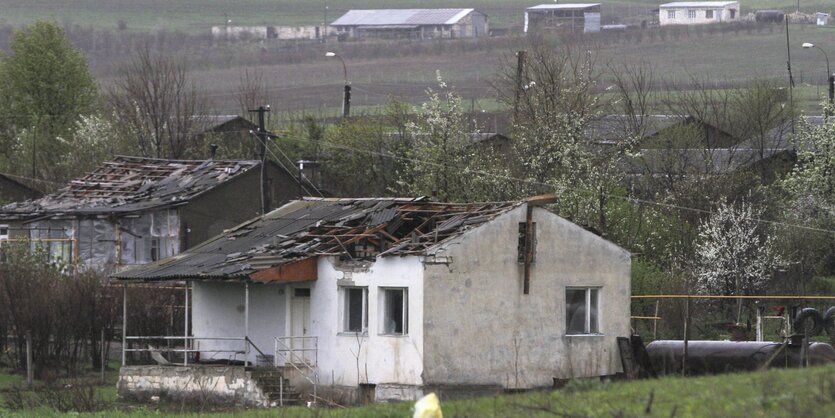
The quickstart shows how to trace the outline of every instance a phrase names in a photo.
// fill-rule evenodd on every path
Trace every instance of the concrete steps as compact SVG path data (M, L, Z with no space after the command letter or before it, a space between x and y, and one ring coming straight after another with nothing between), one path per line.
M282 396L284 405L302 405L303 401L300 393L290 384L288 379L284 377L282 370L273 368L257 368L252 370L252 377L268 398L271 404L277 406L282 403Z

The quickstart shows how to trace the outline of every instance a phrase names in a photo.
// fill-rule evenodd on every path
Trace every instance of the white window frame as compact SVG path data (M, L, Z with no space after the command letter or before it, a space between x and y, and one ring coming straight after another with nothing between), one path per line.
M697 15L697 11L695 10L689 10L687 11L688 15L688 19L696 19Z
M358 286L340 286L341 309L340 334L346 334L357 335L355 334L367 335L368 329L368 287ZM362 290L362 307L361 330L359 331L349 329L350 323L350 290Z
M667 10L667 18L670 19L676 19L676 10Z
M715 15L714 10L705 10L705 18L708 19L715 19L716 13Z
M566 336L602 335L601 331L601 317L600 313L601 287L589 286L591 287L566 287L566 322ZM578 333L569 333L569 329L568 322L570 319L568 315L568 300L567 295L568 291L585 291L585 313L584 332ZM594 293L596 297L596 307L597 329L591 331L591 303L592 293ZM593 290L597 292L592 292Z
M9 225L7 224L0 224L0 230L1 230L5 229L5 233L0 232L0 241L4 240L8 240L10 236L10 232Z
M378 287L378 320L379 324L378 329L378 334L382 336L407 336L409 333L409 307L408 288L404 287ZM388 308L388 304L386 295L390 291L398 291L402 292L402 304L401 308L402 328L402 332L386 332L386 324Z

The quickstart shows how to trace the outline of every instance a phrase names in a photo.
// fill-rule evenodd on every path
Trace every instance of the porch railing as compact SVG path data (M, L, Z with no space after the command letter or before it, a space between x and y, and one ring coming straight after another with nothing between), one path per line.
M318 399L317 395L318 373L318 337L312 336L289 336L285 337L275 337L274 357L275 367L288 366L292 367L312 385L313 389L313 398L314 402ZM283 383L280 392L280 405L283 406Z
M249 366L249 356L252 347L262 355L264 354L248 337L210 337L178 336L124 336L125 342L140 341L180 341L184 344L178 347L154 347L150 346L137 348L128 348L127 344L123 346L122 365L124 366L126 362L126 353L131 352L142 352L157 353L161 352L178 353L182 353L183 357L182 365L188 365L188 361L189 353L224 353L237 355L239 354L243 355L244 367ZM199 348L199 341L239 341L241 345L240 349L236 348L230 349L203 349Z

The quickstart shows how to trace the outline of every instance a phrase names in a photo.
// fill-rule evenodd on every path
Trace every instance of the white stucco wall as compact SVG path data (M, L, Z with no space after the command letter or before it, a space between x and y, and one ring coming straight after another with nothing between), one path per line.
M622 370L615 337L630 336L630 255L623 249L541 208L534 208L533 220L536 224L536 253L530 276L530 294L523 294L523 264L517 261L519 223L525 221L525 206L520 207L450 242L432 261L445 264L427 264L425 280L424 379L426 385L491 385L526 388L551 385L554 379L612 375ZM567 287L596 287L600 289L600 334L571 336L566 334L566 306L565 295Z
M194 282L192 289L192 335L198 338L210 337L243 337L245 333L245 297L244 284L239 282ZM285 335L286 313L286 293L282 286L274 284L249 283L250 295L249 335L254 344L266 354L272 355L274 351L274 337ZM198 340L200 350L228 349L233 350L242 350L243 345L240 341L228 342L205 340ZM243 361L244 355L238 354L201 352L201 360L232 358ZM251 350L248 361L255 362L258 352Z
M334 258L321 257L318 262L319 278L315 281L284 285L264 284L250 284L249 336L264 353L274 354L274 337L288 335L291 328L291 304L295 288L310 288L310 328L307 335L318 337L318 370L321 384L355 386L359 383L420 385L422 381L423 266L418 257L392 257L379 260L364 267L345 266ZM244 335L244 285L239 283L195 282L193 286L193 310L192 329L194 337L239 337ZM408 288L408 334L403 336L380 335L379 316L380 287ZM342 318L339 285L347 285L368 288L368 332L358 340L355 333L341 333ZM202 340L200 349L239 349L241 342L217 342ZM201 353L201 359L230 358L230 354ZM360 378L358 382L356 353L359 347ZM254 362L256 353L252 351L248 359ZM243 360L243 355L236 355L236 359Z
M722 7L663 7L659 9L659 23L661 26L672 25L689 25L704 24L726 22L738 22L740 19L740 8L738 3L733 5ZM706 15L707 10L713 10L713 18L707 18ZM689 18L688 10L695 11L696 15L694 18ZM669 18L668 11L675 11L675 18ZM731 15L731 9L736 10L732 19Z
M335 265L336 258L319 258L319 278L313 287L311 305L313 335L319 336L319 370L321 383L353 386L359 383L420 385L422 381L423 311L423 266L417 256L384 258L370 264L367 271L348 271ZM357 360L355 356L359 345L356 334L340 332L341 318L338 287L339 285L368 286L368 334L361 338L360 365L360 382L357 381ZM381 287L408 287L409 310L408 335L402 336L379 335L379 288Z

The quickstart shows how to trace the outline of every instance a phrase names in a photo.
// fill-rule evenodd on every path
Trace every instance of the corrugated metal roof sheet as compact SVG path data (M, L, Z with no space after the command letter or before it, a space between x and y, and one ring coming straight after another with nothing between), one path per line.
M334 26L386 26L409 25L448 25L456 23L475 10L470 8L450 8L448 9L383 9L351 10L330 24Z
M442 243L484 223L522 204L517 202L450 204L431 202L423 198L377 198L371 199L311 199L292 202L263 216L243 224L178 255L158 262L129 269L114 275L114 279L154 281L192 279L221 280L251 280L250 274L301 260L324 255L352 258L363 258L353 246L360 247L367 257L414 254L423 254Z
M543 4L535 6L529 7L525 10L542 10L565 9L583 9L596 7L600 6L600 3L564 3L562 4Z
M722 8L733 5L738 5L738 1L697 1L695 2L673 2L659 5L660 8Z
M11 220L70 214L99 214L133 212L153 208L180 205L205 192L245 173L260 165L260 161L246 160L174 160L124 156L117 156L114 160L105 162L87 176L71 181L67 187L39 199L9 204L0 208L0 219Z

